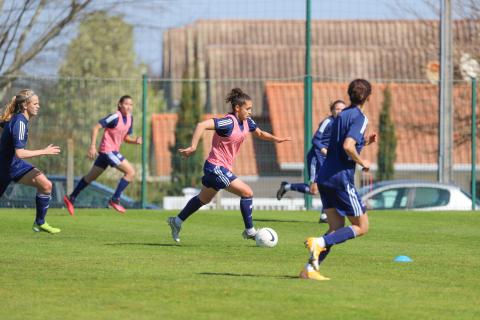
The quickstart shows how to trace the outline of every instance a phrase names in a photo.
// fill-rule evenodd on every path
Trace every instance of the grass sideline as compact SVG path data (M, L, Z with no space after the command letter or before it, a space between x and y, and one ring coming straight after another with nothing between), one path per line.
M64 210L51 209L46 221L63 229L59 235L38 234L31 231L34 213L32 209L1 209L0 214L0 319L298 319L471 319L480 317L480 283L479 214L466 212L370 212L371 229L369 235L335 247L322 267L322 272L333 280L324 282L300 280L296 278L308 256L302 244L305 237L322 234L327 226L317 224L318 212L288 212L258 211L254 213L256 227L272 227L279 235L279 245L272 249L254 247L254 242L241 239L242 222L238 211L203 211L191 217L182 230L182 245L173 244L165 220L173 212L129 211L123 217L110 210L78 210L76 218L69 217ZM413 257L414 263L394 263L393 258L401 254Z

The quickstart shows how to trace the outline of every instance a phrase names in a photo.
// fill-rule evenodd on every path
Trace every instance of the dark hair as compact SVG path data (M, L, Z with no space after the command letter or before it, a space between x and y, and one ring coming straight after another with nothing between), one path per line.
M363 79L354 79L349 85L348 89L348 93L351 103L351 104L358 105L362 105L372 93L372 89L371 85L367 80Z
M234 111L235 106L242 106L247 102L245 101L250 101L252 100L250 96L245 93L239 88L233 88L225 100L227 102L225 103L230 103L233 111Z
M133 98L129 95L122 95L124 96L120 97L118 104L119 102L119 104L124 102L124 100L128 99L132 99L133 101Z
M344 101L339 99L340 100L336 100L330 104L330 111L332 112L337 104L339 103L343 103L342 104L346 105Z

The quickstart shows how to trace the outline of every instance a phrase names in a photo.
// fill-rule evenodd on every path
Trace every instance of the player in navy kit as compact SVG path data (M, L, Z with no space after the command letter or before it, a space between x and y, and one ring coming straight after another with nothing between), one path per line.
M40 107L38 96L31 89L24 89L17 94L5 108L3 113L0 117L0 126L3 130L1 135L0 144L0 198L12 181L37 188L36 201L36 217L32 228L36 232L44 231L53 234L58 233L62 230L50 226L45 220L51 197L52 184L42 172L27 162L23 160L29 158L46 155L55 155L60 153L60 148L51 144L44 149L36 150L30 150L26 149L28 137L28 124L30 119L38 114Z
M333 245L342 243L350 239L364 235L368 232L369 222L365 207L354 186L355 165L360 165L363 171L368 171L370 166L368 161L360 157L360 153L363 147L376 141L376 135L372 134L367 139L363 138L369 121L363 112L364 106L370 97L372 90L370 83L363 79L356 79L350 83L348 89L351 105L342 111L332 124L332 134L329 145L327 157L318 175L317 180L320 194L328 219L329 229L323 237L310 237L304 242L310 254L309 261L300 274L300 278L319 280L329 280L318 273L319 265L326 257ZM350 221L351 226L345 227L345 217Z
M328 146L331 134L331 126L333 121L346 106L344 101L340 100L337 100L330 104L330 109L331 115L322 121L319 126L312 139L312 146L307 155L307 165L309 180L310 184L302 183L298 183L292 184L285 181L282 182L277 192L277 199L281 200L285 193L291 190L303 193L309 193L315 196L318 192L316 181L316 177L324 162L328 151ZM319 222L326 222L326 215L322 212Z

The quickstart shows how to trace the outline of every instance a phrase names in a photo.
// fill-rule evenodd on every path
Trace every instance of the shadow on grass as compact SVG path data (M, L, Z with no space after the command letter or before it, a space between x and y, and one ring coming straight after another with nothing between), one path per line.
M287 279L299 279L298 276L286 275L281 275L277 276L267 275L252 274L240 273L236 273L224 272L226 273L218 272L200 272L199 275L216 276L240 277L257 277L266 278Z
M170 247L180 247L180 245L178 244L173 244L155 243L107 243L104 245L115 246L151 246Z
M253 221L264 222L272 222L289 223L311 223L315 221L294 220L287 220L269 219L258 219L254 218Z

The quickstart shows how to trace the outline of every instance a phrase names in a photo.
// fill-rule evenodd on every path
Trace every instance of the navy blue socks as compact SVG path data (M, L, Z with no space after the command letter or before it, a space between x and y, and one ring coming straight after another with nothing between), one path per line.
M293 184L290 184L290 190L299 192L304 193L308 193L310 192L310 188L309 185L302 183L297 183Z
M121 194L126 187L128 186L129 182L123 178L119 180L119 182L113 196L112 197L113 200L117 200L120 198Z
M252 214L253 204L253 200L251 197L247 198L242 197L240 200L240 208L243 220L245 225L245 229L249 229L253 228Z
M337 244L342 243L350 239L355 238L356 234L351 226L347 226L349 227L343 227L330 234L323 236L327 248Z
M50 194L43 194L37 193L36 196L36 217L35 222L37 225L41 225L45 223L45 217L47 213L47 211L49 207L49 202L51 198Z
M89 183L86 182L84 178L82 178L77 185L72 193L70 194L69 198L72 203L73 203L78 195Z
M178 218L184 221L191 215L204 205L200 200L198 196L194 196L196 197L191 198L187 204L178 215Z

